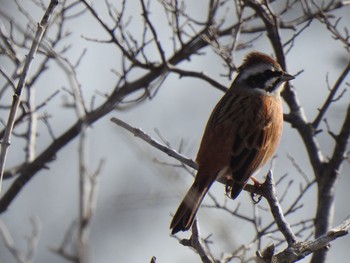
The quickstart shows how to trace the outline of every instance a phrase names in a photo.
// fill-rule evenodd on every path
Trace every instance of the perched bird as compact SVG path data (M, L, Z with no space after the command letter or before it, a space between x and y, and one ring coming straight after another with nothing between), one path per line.
M189 229L194 220L200 204L214 181L221 177L225 177L231 198L235 199L240 193L254 173L265 164L274 154L281 138L283 123L283 112L280 94L285 82L295 78L291 75L287 74L275 60L266 54L254 51L248 54L238 69L238 74L231 86L215 107L207 123L197 156L198 171L193 184L185 196L174 216L171 223L172 234Z

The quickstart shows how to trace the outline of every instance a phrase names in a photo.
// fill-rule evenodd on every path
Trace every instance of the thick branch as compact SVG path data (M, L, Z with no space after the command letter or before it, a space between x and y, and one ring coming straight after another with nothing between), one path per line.
M346 218L339 226L335 227L323 235L311 241L303 242L296 243L296 244L275 255L270 259L264 262L280 263L293 262L298 261L311 254L315 252L328 247L331 242L338 238L343 236L348 235L350 226L350 217Z

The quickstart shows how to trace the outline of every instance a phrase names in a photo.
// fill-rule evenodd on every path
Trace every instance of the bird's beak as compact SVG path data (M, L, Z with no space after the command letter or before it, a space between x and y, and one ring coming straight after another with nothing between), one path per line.
M284 81L288 81L294 79L295 79L295 77L285 72L284 72L281 77L281 80Z

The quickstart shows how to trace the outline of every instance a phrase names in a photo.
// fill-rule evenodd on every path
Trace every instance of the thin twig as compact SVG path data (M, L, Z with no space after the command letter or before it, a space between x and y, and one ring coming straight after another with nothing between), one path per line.
M164 49L163 49L158 37L158 34L155 28L150 20L149 15L150 15L149 11L146 7L144 1L145 0L140 0L140 1L142 8L142 15L144 18L146 23L150 29L157 47L159 53L163 64L165 64L167 60L166 59L165 53Z
M332 102L334 102L334 98L336 93L350 71L350 60L346 67L341 74L334 85L329 94L323 105L319 110L319 113L315 119L312 124L315 130L316 129L317 129L322 119Z
M36 217L32 217L30 220L32 225L32 233L27 238L27 243L28 247L27 251L21 251L16 245L10 232L5 223L1 220L0 221L0 236L3 240L6 248L19 263L26 263L33 262L33 259L36 251L40 233L41 226L39 221Z

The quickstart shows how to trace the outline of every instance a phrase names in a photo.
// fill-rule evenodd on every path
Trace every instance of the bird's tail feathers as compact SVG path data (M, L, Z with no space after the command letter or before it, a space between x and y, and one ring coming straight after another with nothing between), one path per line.
M185 231L189 229L193 223L197 212L205 196L209 189L210 185L203 184L199 184L195 181L185 196L183 200L179 206L171 222L170 229L172 229L172 235L180 231Z

